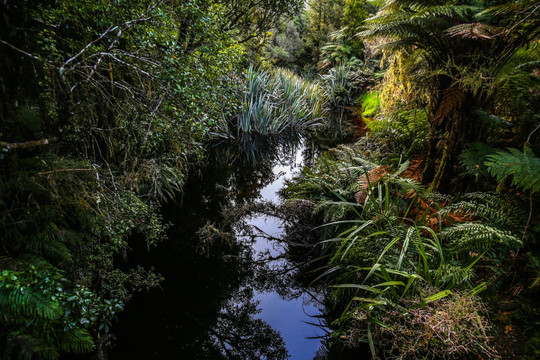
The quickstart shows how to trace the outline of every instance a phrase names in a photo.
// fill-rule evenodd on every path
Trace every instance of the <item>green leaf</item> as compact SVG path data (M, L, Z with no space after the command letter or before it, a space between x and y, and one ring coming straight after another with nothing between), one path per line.
M445 290L440 292L439 292L424 299L425 304L436 301L448 296L449 295L454 294L449 290Z

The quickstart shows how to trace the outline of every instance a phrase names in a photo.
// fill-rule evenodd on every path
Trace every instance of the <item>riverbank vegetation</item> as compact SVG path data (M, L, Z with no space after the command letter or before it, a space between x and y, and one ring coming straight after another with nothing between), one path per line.
M128 260L135 243L143 241L147 249L167 242L172 224L164 220L162 205L176 202L190 171L206 156L208 146L221 142L242 150L250 162L263 162L260 150L272 155L285 137L316 142L322 150L316 161L302 170L282 191L291 258L303 263L308 256L312 262L303 266L314 287L329 289L325 297L327 329L331 332L317 358L328 359L371 353L372 358L404 359L537 358L540 348L538 303L540 260L538 248L540 171L540 6L533 0L470 1L360 0L284 0L268 2L223 0L137 1L27 0L0 4L0 47L4 55L0 61L0 357L56 359L63 354L95 353L101 359L111 344L117 315L137 292L160 285L164 277L147 262L136 264ZM276 359L285 357L282 342L274 340ZM226 344L215 352L228 359Z
M314 167L304 169L282 192L294 209L296 203L309 214L298 218L296 227L318 228L318 236L305 236L319 251L312 261L319 267L316 281L325 283L334 289L325 302L330 304L327 321L334 335L319 358L331 358L341 346L369 350L374 358L534 358L538 355L537 304L534 298L537 294L538 179L540 160L538 156L538 32L540 21L537 4L527 1L465 2L385 1L356 28L354 39L363 42L364 56L359 59L343 57L333 63L322 59L317 63L319 71L330 72L346 63L371 75L369 86L352 94L348 104L368 129L348 128L360 136L354 144L333 149L319 157ZM378 67L366 72L373 57L380 59L384 76L377 75ZM320 52L335 48L336 33L331 33ZM293 231L295 242L299 235Z
M1 68L0 177L1 257L0 293L1 319L0 340L3 358L58 358L59 354L95 351L100 356L110 340L110 328L117 314L134 293L160 283L162 277L149 267L128 266L126 261L133 239L142 238L150 248L165 240L167 227L159 211L160 203L175 196L182 189L189 166L202 156L204 140L224 114L228 117L236 108L236 88L240 86L246 48L240 43L251 40L252 32L263 33L282 16L292 12L298 5L293 0L272 3L213 1L29 1L3 3L0 29L2 53Z

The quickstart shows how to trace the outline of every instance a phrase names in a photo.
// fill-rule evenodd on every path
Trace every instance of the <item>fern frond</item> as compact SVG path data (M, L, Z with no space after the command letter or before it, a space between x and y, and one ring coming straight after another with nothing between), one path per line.
M450 115L453 111L459 109L463 103L465 101L466 97L462 90L459 86L453 86L442 91L441 99L440 103L435 113L434 117L434 121L437 122L442 121L446 117Z
M475 252L480 253L484 251L490 251L497 248L497 254L503 254L512 252L516 250L522 245L522 241L509 231L505 231L482 223L474 223L470 222L456 225L446 229L441 232L441 238L444 243L448 244L448 248L455 254L469 256L471 252Z
M42 294L28 287L13 287L9 288L3 287L0 290L0 308L3 314L12 314L20 317L20 319L31 317L38 317L51 320L58 319L62 314L61 308L57 302L47 298Z
M66 234L58 229L54 224L50 224L46 230L28 239L29 240L23 244L28 252L35 252L44 256L56 259L69 261L72 257L71 252L66 245Z
M464 194L459 202L447 206L440 210L440 214L444 216L455 213L481 220L482 222L494 227L518 233L522 232L525 223L526 215L525 211L508 196L502 196L498 194L481 192Z
M487 113L486 111L479 107L474 107L471 113L475 120L486 125L491 126L497 126L512 127L513 125L512 123L503 119L492 114Z
M444 31L445 33L451 37L458 37L464 39L487 40L491 40L500 30L498 27L482 23L465 23L453 26Z
M539 3L535 0L516 0L518 1L505 2L507 3L492 6L475 15L480 19L492 16L501 16L505 17L510 18L514 15L520 14L521 15L526 14L528 11L532 11Z
M481 178L488 178L489 174L486 167L484 163L488 156L496 152L496 149L493 147L484 143L476 142L471 145L465 150L460 154L460 158L461 162L466 168L466 174L472 175L478 180Z
M452 18L456 17L461 18L465 18L466 16L478 11L479 8L475 6L465 5L441 5L437 6L433 6L427 7L418 11L412 18L421 17L439 17Z
M62 333L59 340L60 346L64 352L75 353L79 354L89 352L94 348L94 343L92 338L88 331L84 329L80 328L74 328Z
M540 191L540 158L536 157L530 148L525 146L523 152L513 148L509 148L508 151L501 151L495 154L488 156L488 159L485 163L489 172L500 182L504 181L507 177L512 177L512 185L524 190L529 190L533 193Z
M460 265L446 264L441 267L441 278L440 282L443 286L446 285L446 288L452 288L455 286L468 282L475 276L474 267L466 268Z
M382 11L399 11L408 8L415 11L420 11L423 9L441 5L441 1L435 0L427 0L423 1L415 0L391 0L386 2L388 3L383 7Z
M366 198L368 193L374 185L378 183L384 176L388 174L388 165L384 166L379 166L363 174L358 178L357 185L357 191L355 197L357 203L363 203Z
M526 71L530 71L540 67L540 60L534 60L532 61L527 61L517 66L518 69L521 70Z
M367 20L365 24L361 29L362 31L357 35L368 38L390 36L390 37L405 38L408 36L421 33L427 34L432 33L437 29L441 27L443 29L447 27L447 23L443 22L439 19L431 17L429 18L417 18L412 20L410 18L415 14L411 12L401 12L384 15L381 15Z

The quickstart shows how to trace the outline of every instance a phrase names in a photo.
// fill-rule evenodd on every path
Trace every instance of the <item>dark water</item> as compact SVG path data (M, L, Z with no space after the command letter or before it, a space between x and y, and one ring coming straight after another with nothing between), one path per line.
M320 312L315 301L294 279L295 266L286 259L286 247L278 240L283 232L281 220L264 214L264 201L277 202L276 192L282 187L284 181L301 164L304 147L296 144L269 151L253 165L253 158L233 157L228 150L220 149L209 155L209 162L193 172L183 193L163 207L164 220L171 224L168 231L168 240L149 250L142 241L134 244L130 257L130 263L152 268L166 278L160 287L135 295L119 318L118 325L113 329L116 339L108 354L111 359L313 359L320 344L320 336L325 333L322 329L306 322L316 322Z

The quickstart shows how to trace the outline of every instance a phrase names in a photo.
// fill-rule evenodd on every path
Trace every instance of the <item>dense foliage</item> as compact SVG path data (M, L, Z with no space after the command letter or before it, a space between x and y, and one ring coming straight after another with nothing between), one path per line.
M538 324L537 303L531 299L537 295L538 165L538 46L540 23L538 4L533 1L369 1L353 18L333 19L330 9L340 2L328 1L311 2L305 13L308 18L320 20L325 26L300 28L304 40L325 34L326 45L317 44L320 54L311 65L323 73L321 77L341 90L337 103L357 113L365 127L354 127L355 118L339 118L360 138L353 146L335 149L321 155L313 168L307 168L285 188L284 195L298 220L290 229L290 239L319 249L312 262L319 272L316 279L336 289L326 301L328 325L336 331L326 350L319 353L318 358L332 358L343 344L361 349L364 342L376 358L536 358L538 333L531 330ZM352 39L363 42L361 54L354 56L348 42L349 26L355 28ZM302 238L295 229L318 228ZM524 350L510 346L512 340L526 344ZM384 77L372 61L379 58ZM343 76L345 68L356 75ZM296 60L293 65L310 69Z
M157 249L160 257L176 256L187 264L191 249L213 252L207 263L226 263L227 256L242 257L229 233L231 226L218 229L211 224L202 225L182 244L180 221L190 222L189 217L167 218L162 204L176 204L187 214L192 212L179 197L192 166L204 158L206 146L230 146L215 156L228 164L257 162L266 167L268 158L282 154L275 147L294 147L309 136L327 149L342 141L351 143L324 152L285 187L283 208L264 207L285 217L290 256L311 257L312 264L301 264L311 283L325 295L326 323L331 332L317 358L330 358L346 347L355 356L367 349L373 357L399 359L536 358L540 352L538 300L540 269L538 200L540 185L540 7L535 0L372 0L248 1L227 0L21 0L0 3L0 261L0 357L55 359L67 354L92 352L103 359L113 337L117 316L136 293L167 281L159 271L174 279L174 272L152 255L128 262L132 248ZM253 317L257 310L252 291L239 283L253 274L235 265L229 267L232 283L202 311L227 309L203 327L207 354L232 358L255 356L280 359L287 356L283 341L267 324ZM220 197L234 219L235 179L226 179ZM254 181L252 196L268 176L252 168ZM180 323L191 321L181 308L171 317ZM225 237L223 250L203 240ZM164 327L160 337L184 333ZM253 345L256 341L268 345L263 350ZM230 145L245 152L235 156ZM155 308L160 320L168 317Z
M223 115L230 116L235 108L235 90L240 85L244 48L239 42L263 33L282 16L297 9L297 2L285 1L269 6L253 2L192 0L180 1L38 1L26 1L1 3L0 44L3 53L0 69L1 96L0 145L0 228L1 232L0 337L4 357L57 358L61 352L101 352L116 314L135 292L158 284L162 278L149 267L127 267L125 262L132 239L143 239L150 248L164 239L166 227L158 211L160 202L181 191L190 163L201 156L203 140Z
M476 141L486 141L490 134L504 121L497 121L498 117L506 118L508 105L497 101L497 95L510 76L507 64L517 68L529 62L525 53L535 57L536 50L528 51L526 47L537 39L539 18L536 1L502 1L498 2L464 1L416 1L388 1L376 16L368 20L359 35L365 38L381 38L385 40L381 47L392 64L386 75L383 94L386 111L391 111L398 106L409 108L423 108L428 114L430 125L428 163L424 173L425 181L433 181L432 188L448 190L450 179L456 175L455 167L459 155L467 144ZM528 124L527 132L534 128L535 122L528 115L512 119L516 126ZM498 115L491 118L488 113Z

